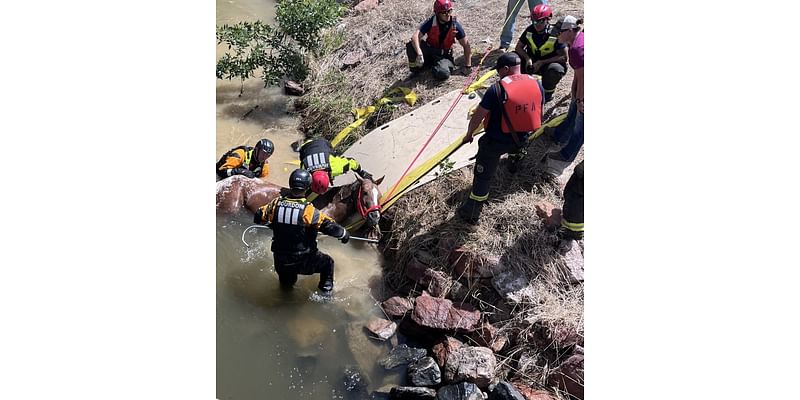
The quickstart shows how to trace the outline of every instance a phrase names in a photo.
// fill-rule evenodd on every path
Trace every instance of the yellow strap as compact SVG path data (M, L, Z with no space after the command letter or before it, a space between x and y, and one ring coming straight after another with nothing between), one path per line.
M393 198L389 199L386 198L385 192L380 200L383 211L392 206L396 201L408 192L409 187L442 161L458 149L461 145L461 137L440 151L424 163L411 170L401 182L397 184ZM528 142L543 134L545 127L556 127L566 119L566 112L551 119L542 125L539 129L529 136ZM474 137L483 132L483 127L479 126L473 134Z
M359 216L358 220L357 220L350 224L344 228L349 232L358 229L364 224L365 220L364 218Z
M376 106L367 106L369 107L357 108L353 110L356 119L358 119L367 116L372 113L376 110Z
M363 124L370 115L379 109L383 105L404 101L411 106L415 104L417 99L416 95L411 89L404 87L396 87L387 91L382 98L376 101L374 105L362 108L353 109L356 120L350 124L337 134L331 142L331 146L335 147L350 134L354 130ZM398 95L393 97L392 95Z
M531 135L529 136L528 140L529 142L533 140L544 133L544 129L547 127L555 127L559 125L566 119L567 113L562 113L557 116L552 118L546 122L538 129Z
M485 73L476 81L464 90L463 94L469 94L473 92L477 89L486 88L489 86L484 84L488 79L496 75L497 75L497 70L491 69Z
M384 193L381 199L382 208L386 209L405 193L403 192L442 161L456 151L462 144L462 137L458 139L423 163L410 171L402 180L396 184L395 190L395 194L391 200L386 198L387 193ZM483 128L479 126L475 131L474 136L480 133Z

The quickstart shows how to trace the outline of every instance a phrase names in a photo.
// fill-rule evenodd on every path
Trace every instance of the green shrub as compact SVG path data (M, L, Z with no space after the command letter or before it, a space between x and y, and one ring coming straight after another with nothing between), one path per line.
M234 25L217 26L216 35L218 44L227 44L229 50L218 61L216 67L216 75L218 79L230 79L239 78L243 84L244 80L252 77L260 69L265 86L277 84L284 77L299 81L304 80L308 74L308 66L306 57L309 53L316 55L323 47L322 30L334 25L346 10L335 0L279 0L276 11L277 28L259 21L253 22L241 22Z

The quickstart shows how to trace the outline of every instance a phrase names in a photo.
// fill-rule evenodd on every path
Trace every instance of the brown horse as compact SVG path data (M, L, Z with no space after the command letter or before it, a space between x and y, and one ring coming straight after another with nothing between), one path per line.
M216 205L218 212L227 213L235 213L239 211L244 207L254 213L261 207L280 195L282 190L287 192L289 190L257 178L248 178L243 175L234 175L234 176L218 181L216 189Z
M384 176L375 181L370 178L363 178L356 173L356 181L348 185L333 188L323 195L314 200L313 204L339 223L344 223L353 214L357 212L366 219L366 227L373 227L379 222L381 206L379 202L381 195L378 185L383 181ZM282 193L288 195L288 189L256 178L250 178L240 175L235 175L217 182L216 205L218 212L225 213L235 213L240 211L243 207L254 213L261 207L267 204Z
M332 189L321 197L329 197L329 193L334 192L331 200L323 207L321 211L332 218L338 223L343 223L349 219L349 217L357 211L366 221L366 227L371 228L377 225L380 220L380 216L381 208L380 203L381 193L378 187L384 179L384 176L374 181L370 178L363 178L356 173L356 181L348 185ZM315 206L325 204L325 199L315 199Z

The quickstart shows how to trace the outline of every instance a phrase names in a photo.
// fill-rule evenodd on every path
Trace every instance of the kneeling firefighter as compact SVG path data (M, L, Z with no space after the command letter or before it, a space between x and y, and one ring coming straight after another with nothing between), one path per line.
M315 208L305 197L311 185L311 175L305 169L296 169L291 174L289 180L290 192L288 196L280 196L268 204L259 208L255 215L254 222L268 225L273 231L273 236L271 249L282 289L291 289L296 282L298 274L307 275L320 274L318 287L323 294L328 294L333 290L334 268L334 259L318 250L316 241L317 231L338 238L343 243L347 243L350 237L348 231L331 218Z

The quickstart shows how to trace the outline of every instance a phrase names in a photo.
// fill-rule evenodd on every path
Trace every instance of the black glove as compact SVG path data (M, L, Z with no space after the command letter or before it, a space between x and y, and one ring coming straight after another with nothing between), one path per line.
M255 178L255 174L247 168L239 167L240 168L236 168L233 170L234 174L240 174L245 176L249 178Z
M343 244L349 243L348 242L350 237L349 233L345 230L344 234L340 239Z

